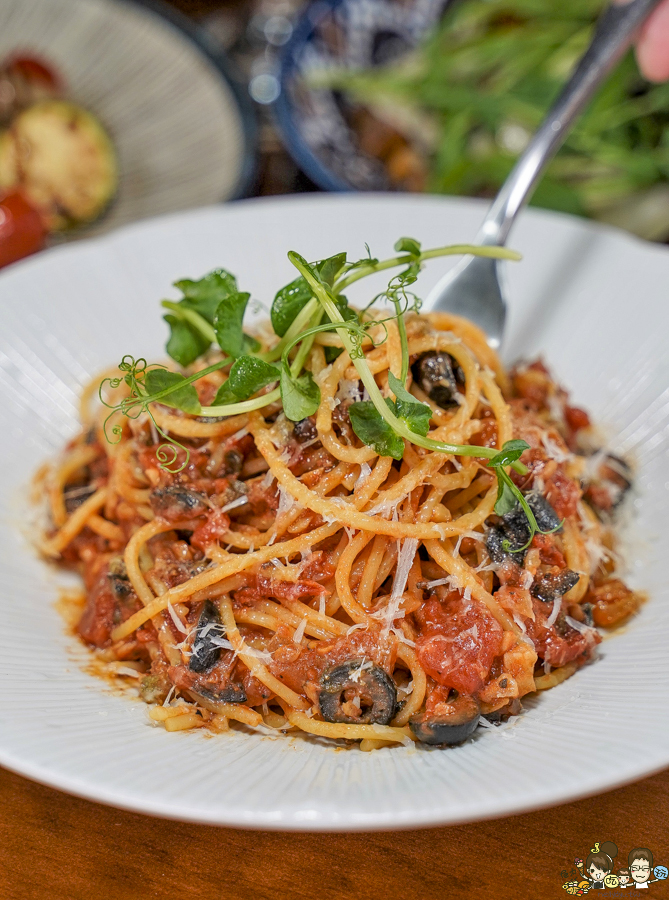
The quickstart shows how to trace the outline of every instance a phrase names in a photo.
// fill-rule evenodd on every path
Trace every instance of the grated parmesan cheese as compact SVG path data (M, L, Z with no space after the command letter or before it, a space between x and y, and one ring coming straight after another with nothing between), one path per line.
M357 490L361 486L362 486L371 473L371 468L366 462L362 462L360 469L360 473L354 485L354 490Z
M550 627L554 624L558 617L561 609L562 603L562 596L557 596L553 602L553 608L550 615L545 623L546 627Z
M294 632L292 639L294 643L299 645L303 639L307 622L306 618L304 618Z
M168 602L168 611L171 618L175 626L180 633L185 634L189 633L187 629L169 601Z
M239 507L248 503L248 498L245 496L241 496L230 502L221 507L220 511L224 513L231 510Z
M597 632L595 628L588 626L569 616L565 616L565 620L567 624L582 635L590 635Z

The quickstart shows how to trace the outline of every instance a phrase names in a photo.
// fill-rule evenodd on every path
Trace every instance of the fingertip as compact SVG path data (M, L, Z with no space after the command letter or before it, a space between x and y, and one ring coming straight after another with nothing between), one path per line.
M661 82L669 80L669 0L665 0L654 12L645 24L637 44L636 54L639 67L644 77L653 82Z

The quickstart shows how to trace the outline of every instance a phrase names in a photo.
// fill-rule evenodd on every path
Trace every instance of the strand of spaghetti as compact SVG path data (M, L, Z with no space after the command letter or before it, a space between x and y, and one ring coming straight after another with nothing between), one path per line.
M98 512L106 502L108 492L106 486L99 489L82 503L72 514L58 531L47 541L42 546L42 551L45 555L54 557L60 555L61 551L82 531L91 515Z
M445 571L456 578L462 590L469 588L473 597L487 607L489 611L505 631L511 631L518 635L522 632L493 596L486 591L470 568L461 558L453 556L442 544L436 541L426 541L425 547L436 563Z
M282 624L291 626L296 631L300 626L303 620L301 616L291 614L288 610L280 610L283 615L267 612L254 606L253 608L246 608L236 611L235 616L238 623L262 627L275 632ZM303 631L314 637L321 639L331 639L333 634L322 629L315 627L308 620Z
M375 499L374 506L376 508L386 503L403 499L417 487L429 479L448 461L444 454L438 453L428 453L419 464L412 468L389 489L380 492ZM470 463L459 472L452 473L449 483L453 485L449 490L463 488L469 485L478 468L475 464Z
M552 688L563 682L574 674L578 667L576 661L555 669L547 675L538 676L534 679L536 690L541 691Z
M76 472L89 464L99 455L95 447L83 444L76 447L70 451L62 463L50 475L48 482L48 494L53 522L57 527L61 527L66 521L68 517L63 492L68 481Z
M346 368L350 363L350 357L345 350L332 365L321 372L318 381L321 392L321 399L316 418L316 427L323 446L337 458L349 462L360 464L370 461L379 455L372 448L364 445L360 447L347 446L337 439L332 429L332 411L335 407L335 396L338 390L340 381Z
M408 727L398 727L378 725L330 723L311 718L302 712L292 708L288 704L280 703L289 722L304 731L312 734L326 737L353 740L371 739L391 741L403 744L407 739L414 740L411 731Z
M349 627L344 623L325 615L322 620L315 617L309 617L306 629L316 637L325 640L330 640L339 634L345 634ZM297 627L306 616L299 610L293 611L269 600L265 600L256 604L254 608L263 611L267 611L281 621L293 627ZM327 624L322 627L317 623L324 619ZM313 612L311 608L306 607Z
M140 567L139 558L142 547L154 536L174 529L174 524L161 518L156 518L137 529L128 542L124 554L124 562L128 577L135 593L146 608L155 600L154 594L148 586Z
M506 441L510 440L513 436L513 428L510 408L504 399L502 394L493 377L492 373L484 371L481 374L481 380L484 394L488 400L497 422L498 436L497 445L500 449Z
M383 558L375 577L373 585L373 592L376 592L390 575L396 564L398 551L398 541L387 541Z
M355 560L358 555L374 537L372 533L361 531L351 540L340 558L335 574L335 580L339 599L346 612L355 624L363 624L377 631L379 626L369 616L362 605L353 596L350 583L351 569Z
M347 625L315 610L298 600L287 598L281 598L282 607L284 606L294 614L298 616L300 620L305 619L319 629L323 633L327 632L329 636L345 634L348 630Z
M459 491L457 495L444 503L451 513L454 513L465 505L471 500L477 496L490 488L493 478L492 472L488 473L484 472L478 477L473 480L469 486Z
M188 418L170 414L159 408L156 404L151 404L151 412L157 423L162 430L182 437L195 438L221 437L235 433L246 426L248 419L248 414L243 414L212 422L202 422L192 418Z
M304 709L309 708L309 702L286 686L281 681L271 674L264 664L254 655L250 653L237 627L230 599L225 595L218 600L218 605L227 640L229 640L239 657L249 670L251 674L272 691L279 698L297 709Z
M371 606L376 577L384 556L388 541L387 535L375 535L373 545L370 553L367 559L363 573L357 593L357 601L363 609L367 609Z
M150 488L140 488L132 485L131 481L135 479L135 475L132 469L130 459L135 449L134 442L129 441L120 447L118 452L110 481L115 491L122 497L131 503L140 504L148 504L150 493Z
M251 414L249 427L255 439L258 449L267 461L273 474L284 488L305 507L317 512L326 520L336 521L356 530L383 533L396 538L416 538L420 540L441 540L473 528L473 523L478 524L492 512L494 498L481 519L477 510L454 523L423 523L409 524L392 521L358 511L350 504L343 500L339 503L321 498L297 479L280 457L268 435L268 429L262 420Z
M174 604L186 600L197 592L221 581L225 578L266 562L275 557L280 558L304 551L336 533L342 527L337 523L332 525L326 525L291 540L243 554L228 554L226 559L212 566L203 572L193 577L183 584L173 587L162 597L156 598L148 606L136 613L112 631L112 641L120 640L139 628L143 623L168 607L168 603Z
M235 704L222 701L212 701L200 694L194 691L188 691L189 696L200 706L218 715L241 722L250 726L255 727L262 724L262 716L252 708L239 704Z
M422 706L427 687L427 678L415 652L412 648L405 644L400 643L396 654L408 667L412 676L413 690L405 702L400 712L394 718L393 725L398 726L406 725L412 715L418 712Z
M122 544L125 540L125 536L123 530L117 525L103 518L94 512L89 518L86 525L95 533L109 540Z

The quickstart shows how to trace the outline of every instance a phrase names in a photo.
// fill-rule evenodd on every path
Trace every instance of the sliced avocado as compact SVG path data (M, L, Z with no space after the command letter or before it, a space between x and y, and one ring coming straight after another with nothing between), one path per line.
M7 131L0 135L0 188L20 187L42 215L46 226L50 231L61 230L90 222L98 217L110 202L116 190L118 178L116 157L112 143L104 128L92 114L75 104L59 100L46 100L29 107L16 117Z

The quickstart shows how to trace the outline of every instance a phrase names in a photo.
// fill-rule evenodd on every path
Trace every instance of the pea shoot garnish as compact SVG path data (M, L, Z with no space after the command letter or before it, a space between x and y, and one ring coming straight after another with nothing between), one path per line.
M103 428L108 441L119 442L123 432L123 418L136 419L145 413L163 440L156 453L160 467L176 475L189 463L189 450L158 425L151 406L156 403L196 416L220 418L262 409L280 400L286 417L294 423L315 414L321 402L320 389L306 365L316 334L336 331L368 395L348 407L351 425L357 437L380 455L402 460L406 441L433 452L484 459L497 477L498 489L495 511L503 516L519 504L527 516L531 537L540 530L532 511L508 472L510 468L523 475L528 471L519 458L529 445L520 439L506 442L501 450L483 446L448 443L429 437L432 408L414 397L406 387L410 363L404 315L420 310L420 300L410 291L426 259L458 254L471 254L516 260L520 255L504 248L457 245L423 251L418 241L404 237L395 244L397 256L381 261L369 255L349 263L344 252L312 264L293 251L287 255L299 275L276 293L269 318L279 342L271 349L263 351L258 341L244 331L243 325L250 294L239 291L235 277L221 268L197 281L183 280L175 283L184 296L178 301L163 300L170 336L165 349L174 361L185 369L215 349L222 351L222 358L188 376L126 355L120 363L120 377L104 379L99 390L100 400L110 411ZM401 348L401 371L388 373L388 385L394 397L383 397L362 347L382 343L390 320L397 323ZM401 268L362 313L350 307L342 291L363 277L392 268ZM210 406L202 406L194 384L208 374L227 369L227 377ZM385 318L369 314L370 307L384 299L393 311ZM124 384L128 392L115 404L105 397L106 388L117 390ZM329 362L342 350L326 346Z

